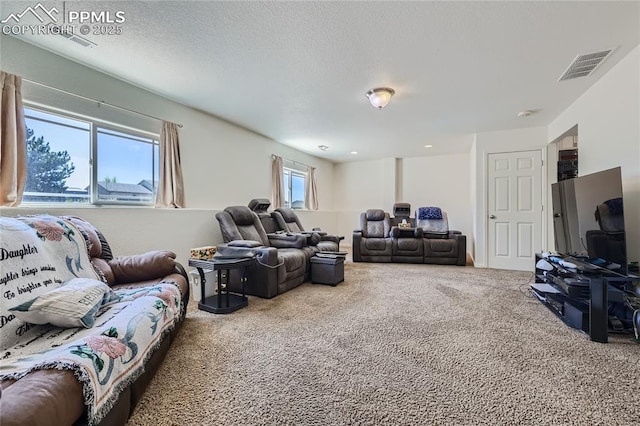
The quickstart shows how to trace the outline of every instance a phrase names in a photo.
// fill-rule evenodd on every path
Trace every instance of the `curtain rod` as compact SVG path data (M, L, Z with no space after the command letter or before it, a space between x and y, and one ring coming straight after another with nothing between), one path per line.
M306 167L310 167L309 166L308 164L301 163L297 161L282 157L284 159L282 160L288 161L295 164ZM278 157L274 154L272 154L272 158Z
M136 114L157 120L162 121L166 121L164 119L130 109L109 103L105 101L91 98L54 87L38 82L24 78L22 80L27 82L56 91L60 92L83 99L89 101L98 103L98 106L103 105L111 107L117 109ZM175 124L182 129L183 125L181 124Z

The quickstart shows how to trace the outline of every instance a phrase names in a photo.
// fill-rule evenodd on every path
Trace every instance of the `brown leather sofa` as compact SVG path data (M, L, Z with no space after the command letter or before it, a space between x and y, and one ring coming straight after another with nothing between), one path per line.
M397 211L403 212L399 218L391 218L389 214L381 209L370 209L360 215L360 229L354 230L352 243L353 257L353 262L376 262L415 263L442 264L464 266L466 262L466 237L458 231L448 230L448 225L446 231L435 231L430 229L427 224L417 218L409 218L406 214L407 204L401 202ZM408 228L398 227L403 218L407 222ZM446 222L446 213L444 218Z
M78 227L88 244L90 256L93 264L102 274L112 288L153 285L162 281L175 281L179 287L182 295L182 310L176 327L166 335L145 364L145 372L122 390L115 404L106 416L100 421L99 425L124 425L159 367L184 319L189 298L189 289L187 276L182 266L175 261L176 254L166 251L156 251L134 256L113 257L108 242L100 232L87 221L76 217L63 217L72 222ZM18 380L5 380L1 381L0 410L0 426L48 426L81 425L87 423L82 387L71 371L44 369L30 373Z

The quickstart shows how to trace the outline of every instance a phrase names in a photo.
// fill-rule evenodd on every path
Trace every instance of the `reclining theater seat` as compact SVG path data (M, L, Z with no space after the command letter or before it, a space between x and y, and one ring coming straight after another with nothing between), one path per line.
M423 232L422 228L401 228L397 226L393 226L391 229L390 234L392 241L392 261L399 263L423 263L424 259L424 249Z
M389 214L380 209L370 209L360 215L360 229L353 232L353 238L352 247L353 253L352 257L354 262L364 261L371 262L392 262L392 240L389 234L391 226Z
M269 213L268 209L271 203L268 199L253 199L249 202L248 206L253 212L257 214L268 236L271 234L282 233L289 233L289 231L283 226L280 214L276 212ZM304 235L306 243L301 249L305 254L308 263L311 258L320 250L316 245L320 240L320 235ZM309 265L306 269L305 277L305 281L311 280L311 269ZM277 216L281 219L277 221Z
M434 207L421 207L416 210L416 219L415 217L416 228L421 228L423 233L424 249L424 263L437 264L444 264L464 266L466 263L466 236L462 235L460 231L449 230L447 215L441 209Z
M319 251L338 251L339 247L340 237L329 235L325 232L319 230L305 231L297 215L293 209L289 208L277 208L272 214L278 224L279 228L287 232L309 234L316 234L320 237L320 241L315 244Z
M307 258L302 248L305 242L300 236L289 237L285 235L267 234L258 216L246 206L231 206L216 214L224 242L230 245L240 245L242 240L256 245L255 249L258 253L257 259L258 263L256 267L247 270L247 277L246 290L247 294L265 298L271 298L295 287L304 282L307 269ZM232 271L230 279L229 288L235 291L241 291L241 271Z

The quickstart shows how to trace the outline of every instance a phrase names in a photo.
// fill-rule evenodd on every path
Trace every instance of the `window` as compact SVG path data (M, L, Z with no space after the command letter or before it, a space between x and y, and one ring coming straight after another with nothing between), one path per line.
M306 173L301 172L290 168L284 167L283 170L284 196L284 206L295 209L303 209L305 206L305 185Z
M25 118L27 130L27 176L23 202L69 203L87 203L91 201L88 190L90 184L90 156L91 126L89 122L71 119L35 110L25 108Z
M133 131L105 125L96 121L30 108L25 108L25 118L27 130L27 178L23 200L27 203L64 203L150 205L154 202L157 189L159 156L159 144L157 135L151 135L141 131Z
M97 131L97 198L99 202L110 201L132 203L143 203L150 204L154 202L158 179L158 164L159 148L158 141L151 138L141 137L104 128L98 126Z

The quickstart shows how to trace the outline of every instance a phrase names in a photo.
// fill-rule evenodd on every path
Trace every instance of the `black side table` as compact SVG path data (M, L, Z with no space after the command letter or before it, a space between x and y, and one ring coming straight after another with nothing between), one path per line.
M213 259L209 260L189 259L189 266L196 267L200 275L201 293L201 299L198 305L199 309L209 312L219 314L231 313L248 305L248 300L245 293L246 273L246 269L255 265L256 260L253 258L244 258L240 259ZM205 298L205 279L203 270L210 270L217 271L217 293L216 295ZM242 294L230 292L227 285L230 278L230 271L234 269L242 269Z

